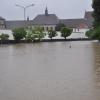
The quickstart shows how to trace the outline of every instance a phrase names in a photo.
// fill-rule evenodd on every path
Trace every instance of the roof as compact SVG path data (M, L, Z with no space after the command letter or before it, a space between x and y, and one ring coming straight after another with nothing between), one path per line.
M42 15L39 15L36 17L35 18L33 21L33 24L36 25L56 25L59 21L58 17L54 14L50 14L46 15L44 14L40 14Z
M32 20L29 21L19 20L17 21L6 21L6 28L9 29L20 28L21 27L30 26L34 23L33 22Z
M4 18L0 16L0 20L6 20Z
M86 28L87 23L85 19L62 19L58 22L61 23L65 24L67 27L73 28L77 28L80 27L84 25Z
M86 14L85 15L83 19L82 18L78 19L58 19L58 17L54 14L46 14L48 15L44 14L41 14L37 16L32 20L27 21L21 20L15 20L9 21L5 21L6 28L9 29L19 28L22 27L36 25L57 25L58 23L62 23L66 25L67 27L74 28L83 27L88 26L90 29L92 26L92 25L94 18L92 16L93 11L92 13L92 11L88 11L84 13ZM4 18L0 17L0 19L5 20Z

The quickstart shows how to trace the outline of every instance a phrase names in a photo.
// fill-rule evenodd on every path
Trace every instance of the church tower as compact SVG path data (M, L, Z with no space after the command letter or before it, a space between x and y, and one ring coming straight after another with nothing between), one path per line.
M45 12L45 16L48 16L48 8L46 6Z

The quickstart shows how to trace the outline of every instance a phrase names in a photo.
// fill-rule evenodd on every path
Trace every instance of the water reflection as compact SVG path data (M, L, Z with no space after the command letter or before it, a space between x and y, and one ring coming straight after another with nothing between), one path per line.
M94 50L95 56L94 54L95 60L95 66L96 74L96 78L97 86L100 86L100 43L95 43L93 44L94 48Z
M98 55L100 55L99 49L100 49L98 45L90 42L60 42L58 43L49 43L29 44L25 44L11 45L4 47L0 47L0 100L100 100L100 90L96 85L95 76L94 72L96 71L94 69L96 65L94 65L95 61L94 61L94 54L98 56L96 56L95 57L97 57L96 61L100 60ZM71 44L71 48L69 48L70 43ZM98 67L95 68L98 69Z

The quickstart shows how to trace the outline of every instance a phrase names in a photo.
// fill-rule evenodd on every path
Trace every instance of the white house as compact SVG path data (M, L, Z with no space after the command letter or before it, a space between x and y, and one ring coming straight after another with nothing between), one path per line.
M0 17L0 34L3 33L5 33L6 35L6 33L10 35L10 39L12 39L12 31L10 30L17 28L23 27L27 27L31 26L32 27L36 26L40 26L45 30L43 31L51 30L49 29L55 30L57 24L62 23L66 25L66 27L74 29L73 30L73 34L69 37L67 38L86 38L85 36L85 32L91 28L92 26L93 19L92 14L92 12L85 12L85 14L84 18L76 19L60 19L54 14L50 14L49 15L48 10L46 6L45 12L44 14L40 14L36 16L33 20L29 20L29 17L26 21L22 20L16 20L6 21L4 18ZM61 38L61 36L59 32L58 31L58 36L54 38ZM47 36L44 38L48 38Z

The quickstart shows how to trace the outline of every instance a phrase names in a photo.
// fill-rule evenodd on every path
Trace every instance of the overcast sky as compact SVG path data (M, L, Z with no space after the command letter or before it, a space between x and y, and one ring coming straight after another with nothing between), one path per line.
M91 6L92 0L0 0L1 4L0 2L0 16L4 17L7 20L22 20L23 18L23 9L20 8L15 6L15 4L19 4L24 6L31 5L29 4L33 3L36 5L33 7L28 8L26 12L27 12L26 15L27 16L29 16L31 20L32 19L37 15L39 14L43 14L46 6L47 5L49 12L49 13L53 13L57 15L58 17L62 19L73 18L83 18L84 16L85 9L86 11L90 11L92 10Z

